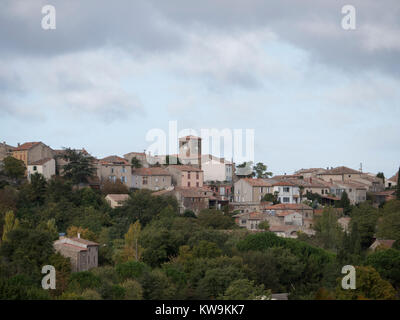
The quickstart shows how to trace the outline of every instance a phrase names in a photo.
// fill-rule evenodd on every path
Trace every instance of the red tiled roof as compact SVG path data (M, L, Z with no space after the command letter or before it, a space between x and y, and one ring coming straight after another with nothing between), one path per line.
M186 165L170 165L166 168L168 168L168 167L176 169L180 171L196 171L200 172L204 171L200 169L200 168L192 166Z
M30 149L40 143L41 142L27 142L15 148L14 151L25 151Z
M67 243L61 243L61 245L68 247L78 252L83 251L87 251L87 248L82 247Z
M142 168L134 169L132 173L133 175L146 176L170 176L171 174L166 170L160 167L155 167L151 168Z
M110 164L116 165L117 164L125 165L129 165L129 162L125 159L115 155L111 156L109 156L99 160L100 163L105 165Z
M325 175L335 175L352 174L361 174L361 172L344 166L340 166L326 171L326 172L320 174Z
M46 163L51 160L53 159L51 158L45 158L31 163L28 165L42 165Z
M375 242L379 243L378 244L378 245L382 245L388 248L392 248L393 244L394 244L395 240L378 239L377 238Z
M259 178L258 179L248 178L244 178L240 180L242 180L246 182L252 186L255 187L266 187L271 186L271 184L267 182L263 179Z
M273 184L273 186L296 186L296 184L288 181L280 181L278 182Z
M388 179L389 180L397 183L398 179L398 173L399 175L398 171L395 175Z
M277 204L275 205L267 206L263 207L263 209L268 210L311 210L313 209L309 206L304 204Z
M71 238L71 240L81 243L85 245L92 246L92 245L94 246L98 246L99 244L95 242L80 238L76 237L75 238Z

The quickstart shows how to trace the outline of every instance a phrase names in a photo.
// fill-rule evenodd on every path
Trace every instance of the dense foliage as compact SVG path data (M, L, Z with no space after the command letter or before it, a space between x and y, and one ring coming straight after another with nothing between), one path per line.
M328 207L321 217L315 219L316 236L311 237L301 233L298 239L281 238L268 231L253 233L237 227L229 212L210 209L204 210L197 216L188 211L180 215L176 198L153 196L150 191L138 190L130 193L129 199L124 206L112 209L106 204L102 191L77 186L77 180L57 177L48 182L40 176L34 176L31 183L4 185L0 190L0 299L268 299L271 293L288 292L291 299L395 299L400 287L400 252L396 249L383 249L373 252L368 250L376 233L386 238L400 240L400 202L396 200L387 203L379 210L366 203L350 209L351 224L347 234L337 223L338 211ZM88 271L71 273L70 260L55 252L52 245L60 232L75 237L79 232L82 237L99 243L99 267ZM356 293L343 292L339 287L342 265L355 264L359 271L360 288ZM45 290L41 289L42 265L55 265L57 278L56 290Z

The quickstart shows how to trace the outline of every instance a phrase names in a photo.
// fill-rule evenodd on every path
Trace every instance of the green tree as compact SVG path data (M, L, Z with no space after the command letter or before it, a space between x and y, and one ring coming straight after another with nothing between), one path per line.
M67 164L63 166L64 175L66 178L71 180L74 184L87 183L90 177L94 176L96 169L94 166L94 158L80 151L71 149L70 148L66 148L63 154L63 159L67 161Z
M270 225L269 225L268 221L263 221L258 224L258 229L265 230L265 231L269 231L269 229Z
M8 240L8 236L10 232L18 228L19 224L19 220L16 218L15 217L13 212L12 211L8 211L5 215L5 221L3 229L2 237L2 241L6 241Z
M316 232L315 236L318 242L326 249L337 250L340 245L342 238L343 233L341 228L337 221L338 221L338 217L337 213L335 209L330 207L324 209L321 217L317 217L315 223L314 228Z
M131 164L133 168L141 168L142 166L141 162L140 161L140 160L135 157L134 156L131 160Z
M136 261L140 261L143 249L140 245L139 241L141 230L141 226L139 221L138 220L133 224L131 224L128 231L125 235L125 239L124 256L126 260L127 261L133 259Z
M366 259L365 264L369 265L375 268L384 279L387 280L398 290L400 289L400 251L393 249L386 249L384 250L378 250L368 255Z
M197 220L200 225L207 228L220 229L230 229L236 226L232 217L223 214L221 211L212 209L204 209L199 213L198 218Z
M129 279L120 285L125 289L125 300L142 300L143 298L143 289L139 282L135 280Z
M397 174L397 179L398 177L397 181L396 192L396 196L397 200L400 200L400 166Z
M280 193L276 192L274 194L268 193L266 193L262 199L262 201L268 202L272 202L274 205L280 203L280 201L278 195Z
M5 174L5 175L14 180L16 183L18 179L22 179L25 175L26 169L24 162L15 158L11 156L10 156L3 158L3 170Z
M215 243L204 240L201 240L198 245L196 245L193 249L193 256L199 258L214 258L219 256L223 253L222 252Z
M253 176L255 176L257 178L267 178L273 175L273 173L267 171L267 166L264 164L260 162L253 167Z
M386 202L382 210L382 215L378 222L377 231L377 237L381 239L387 239L400 240L400 200L391 200Z
M264 290L264 285L256 285L254 282L247 279L239 279L232 282L226 290L224 294L219 299L226 300L269 300L271 297L271 290Z
M376 300L392 300L396 299L396 292L392 286L388 281L382 279L377 271L373 267L367 266L356 266L356 289L348 290L343 290L341 284L342 278L338 278L338 285L336 291L336 298L340 300L363 300L367 299Z
M378 210L368 203L366 202L361 204L357 207L352 208L351 216L350 227L353 228L354 224L357 224L357 229L360 235L361 245L363 249L367 248L372 244L376 229L376 225L378 220Z
M4 241L0 247L0 254L6 262L6 267L5 272L10 276L18 274L24 274L28 276L33 280L38 281L42 278L41 270L44 265L48 265L51 257L54 252L52 236L47 232L44 231L19 227L7 234L7 241Z
M340 201L336 202L335 206L339 208L343 208L343 211L345 215L349 214L351 210L350 200L346 191L343 191Z
M379 173L375 176L382 179L383 180L383 184L385 184L385 177L383 172L377 172Z

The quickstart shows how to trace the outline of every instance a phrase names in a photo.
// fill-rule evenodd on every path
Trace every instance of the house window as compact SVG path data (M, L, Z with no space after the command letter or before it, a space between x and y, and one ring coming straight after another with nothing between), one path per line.
M283 187L283 192L289 192L289 187Z
M35 172L37 170L37 166L34 166L33 169Z
M188 172L188 179L191 179L191 174L192 173Z
M190 180L188 183L188 187L190 187Z
M199 187L199 182L196 182L196 187Z
M111 168L111 173L114 173L114 168Z
M289 203L290 202L290 198L288 197L283 197L282 199L283 201L281 202L285 203Z
M123 173L127 172L126 171L125 167L122 167L121 172Z
M199 178L199 174L200 173L196 172L196 177L197 181Z
M143 185L147 185L148 181L147 175L146 177L143 177L142 183Z
M324 194L324 190L321 190L321 193Z
M246 220L241 220L241 224L246 224Z
M121 182L124 183L126 182L126 177L125 176L121 176Z

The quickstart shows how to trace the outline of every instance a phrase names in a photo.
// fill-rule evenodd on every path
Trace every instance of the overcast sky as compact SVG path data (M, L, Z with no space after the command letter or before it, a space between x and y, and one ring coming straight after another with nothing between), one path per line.
M301 168L345 165L357 169L362 161L364 171L384 171L386 176L392 176L400 164L400 0L327 0L323 1L209 0L122 0L116 1L84 0L1 0L0 5L0 140L12 145L29 141L42 141L53 148L69 147L84 148L97 157L145 150L151 143L145 141L146 133L153 128L168 129L168 121L177 120L179 130L186 128L255 129L255 161L263 161L274 174L289 173ZM356 9L356 30L343 30L341 7L351 3ZM42 30L42 6L50 4L56 8L56 30Z

